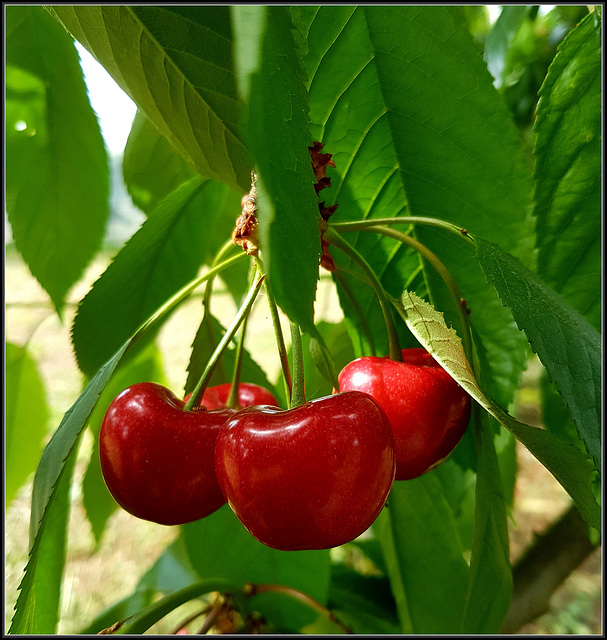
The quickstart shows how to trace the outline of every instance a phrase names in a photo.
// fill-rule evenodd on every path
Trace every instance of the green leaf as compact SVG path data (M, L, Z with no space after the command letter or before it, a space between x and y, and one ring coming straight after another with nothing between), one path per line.
M468 568L462 553L462 549L453 515L444 495L440 482L435 475L430 473L409 481L395 482L388 500L388 505L381 513L374 526L381 543L392 591L396 602L402 633L440 634L453 632L458 627L465 598ZM442 613L437 616L438 608Z
M88 375L92 375L98 368L138 327L160 304L196 275L203 261L211 262L216 245L210 243L222 229L228 239L233 221L231 212L239 210L238 196L223 185L195 177L168 196L127 243L81 302L73 326L72 339L79 367Z
M65 562L67 534L71 502L71 483L75 462L74 454L61 467L60 471L56 476L56 482L51 488L48 483L41 489L49 491L44 513L39 524L33 519L34 513L40 513L40 509L35 510L32 502L32 525L38 525L36 537L31 547L29 559L24 576L19 586L20 593L15 606L15 611L8 634L18 634L51 635L56 633L59 614L63 572ZM34 484L33 502L40 492L37 472Z
M320 193L328 204L340 204L331 221L414 215L438 217L475 231L528 258L533 248L531 211L532 177L518 134L485 66L480 45L473 40L457 7L413 6L386 7L372 5L363 7L341 6L303 7L309 51L305 59L309 80L311 131L332 155L337 168L327 170L333 185ZM526 342L495 294L486 285L482 272L470 264L473 252L447 234L435 230L416 228L415 235L436 253L456 279L486 343L501 402L510 402L526 364ZM392 242L375 239L372 234L359 234L355 247L365 255L387 289L395 296L412 286L421 259L407 250L396 251ZM431 298L453 323L457 318L437 276L425 263L423 276ZM348 280L371 327L382 327L381 313L371 294L355 280ZM357 351L369 353L372 348L340 286L340 298ZM386 336L376 332L377 349L385 354Z
M248 191L252 165L239 132L240 106L236 90L232 59L232 39L229 6L174 5L156 6L79 5L75 6L54 5L53 12L73 36L88 49L176 149L202 175L223 182L239 192Z
M460 632L464 634L499 633L508 611L512 594L512 573L510 563L508 531L504 490L493 440L493 431L489 425L490 417L475 405L475 430L477 450L477 473L475 503L475 515L468 586L465 603L462 614Z
M65 556L65 539L69 510L69 491L77 444L80 436L100 394L128 346L126 342L122 347L99 371L65 415L57 430L44 450L34 478L30 525L30 557L21 585L14 616L9 633L55 634L58 615L59 595Z
M593 496L591 486L594 473L585 454L565 440L545 430L520 423L508 414L483 391L465 357L459 336L450 328L445 325L443 316L430 305L411 292L405 290L402 297L404 319L423 347L427 349L439 363L481 406L504 426L546 467L569 494L590 526L600 530L600 509Z
M333 565L331 573L331 582L328 607L340 621L352 629L353 633L366 635L375 634L398 634L400 630L393 597L390 588L389 582L385 577L369 576L364 576L342 565Z
M240 30L235 34L241 83L250 86L244 129L255 161L257 178L257 214L259 222L259 240L270 285L278 304L290 319L306 331L313 328L313 312L320 257L320 242L318 201L313 186L315 181L308 149L312 142L308 127L308 105L304 71L296 44L297 33L292 21L289 7L281 6L258 7L257 24L250 30ZM258 68L251 68L249 60L258 60ZM251 53L244 63L245 51Z
M602 377L601 354L601 336L584 317L571 307L561 296L546 285L533 273L527 270L514 258L495 245L479 238L475 238L478 260L488 280L495 288L505 305L509 307L519 328L524 331L533 350L537 353L549 376L561 394L569 410L588 452L593 458L597 471L601 466L601 385Z
M166 138L162 136L141 110L138 109L124 150L123 163L123 175L125 184L134 204L147 214L151 214L161 200L193 176L193 171L171 145Z
M101 246L109 211L109 172L107 154L96 117L89 103L77 52L69 35L39 6L7 6L6 161L6 206L15 244L34 276L49 295L58 313L62 312L66 294L82 275L85 268Z
M536 204L538 259L538 273L545 282L561 295L597 329L601 327L601 246L602 164L602 34L601 21L595 11L584 18L562 43L541 88L534 129L536 134L535 151Z
M494 85L499 89L505 84L507 67L507 58L511 45L521 26L525 21L529 10L529 6L519 5L517 6L503 6L499 16L485 41L484 56L489 71L495 80Z
M16 493L36 467L43 449L49 414L44 383L38 371L37 363L27 347L21 347L7 341L5 359L5 466L5 507L9 506Z
M247 582L280 584L298 589L323 603L327 602L329 584L330 558L328 551L303 551L295 553L275 550L262 544L252 537L240 523L229 507L225 506L204 519L181 526L181 534L185 542L192 566L202 578L222 579L243 584ZM269 594L255 596L254 607L259 610L274 624L295 632L306 618L300 618L301 612L296 602L289 598L271 598Z

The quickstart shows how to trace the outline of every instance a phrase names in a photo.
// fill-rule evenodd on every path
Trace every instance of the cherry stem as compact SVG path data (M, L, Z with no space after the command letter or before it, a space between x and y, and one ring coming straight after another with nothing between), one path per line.
M328 616L330 620L341 628L344 633L352 635L353 631L343 623L328 609L317 600L311 596L299 590L289 586L277 584L256 584L248 583L244 589L246 597L253 597L258 594L271 592L276 593L281 593L302 602L311 608L319 612Z
M264 281L264 290L266 294L276 339L285 390L285 396L288 400L291 395L292 383L286 347L282 330L278 309L270 284L267 278ZM256 257L256 263L259 270L264 274L263 262L258 254Z
M292 363L293 381L289 405L290 409L306 403L303 356L303 352L300 329L296 323L290 321Z
M324 233L324 238L331 244L337 247L355 261L367 276L377 296L383 315L388 335L390 359L396 361L402 361L402 353L390 305L383 287L376 274L361 254L344 239L341 236L332 226L328 226Z
M462 338L463 346L467 358L471 363L472 349L469 320L467 312L462 302L461 294L457 283L451 274L445 266L433 252L420 242L414 238L396 230L381 226L369 226L363 229L365 231L378 233L395 239L409 246L419 253L427 262L433 266L445 284L449 293L453 300L462 329L463 334Z
M203 321L206 325L208 334L214 339L213 324L211 318L211 301L214 283L216 275L208 279L204 292L203 301L202 303L204 308ZM235 246L230 238L219 250L210 266L213 267L220 263L224 256ZM223 367L221 361L218 366ZM225 377L225 372L222 370Z
M194 406L198 406L218 362L221 356L236 333L250 310L262 284L265 277L263 273L259 278L255 278L254 284L250 288L248 293L243 303L228 329L215 349L196 387L184 407L185 411L191 411Z
M474 244L473 238L468 234L467 230L452 223L439 219L429 217L417 216L397 216L389 218L380 218L356 221L336 223L330 223L330 226L340 231L351 231L364 230L369 227L398 225L398 224L430 226L443 229L455 234L464 239L468 242Z
M239 400L239 389L242 364L242 359L244 351L244 343L246 332L246 328L249 316L248 313L243 320L242 327L236 346L235 360L231 383L230 391L226 403L227 408L240 409L241 407ZM257 268L253 275L253 281L250 286L253 286L254 280L257 276L258 270Z

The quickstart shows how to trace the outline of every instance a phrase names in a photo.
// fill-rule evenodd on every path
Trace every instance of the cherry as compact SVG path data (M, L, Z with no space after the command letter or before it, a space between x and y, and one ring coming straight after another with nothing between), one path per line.
M396 480L412 479L436 467L451 453L462 437L469 423L471 408L471 398L425 349L421 348L402 349L403 362L372 356L358 358L344 367L338 377L340 391L356 390L370 394L384 410L391 423L396 443Z
M271 392L265 388L259 385L251 383L239 383L239 392L238 397L239 403L242 408L256 405L264 405L279 406L278 402ZM205 407L210 410L225 407L231 388L231 383L225 383L205 389L200 405ZM191 394L188 394L185 398L185 403L190 398Z
M215 449L215 464L218 481L233 511L248 531L264 545L281 550L324 549L341 545L357 537L373 523L384 505L393 483L395 468L394 439L386 416L376 402L366 394L353 391L315 399L288 410L267 406L245 408L231 416L220 430Z
M162 385L150 382L142 382L127 388L112 401L104 417L100 432L99 447L102 472L108 488L114 498L126 511L139 518L166 525L181 524L199 519L212 513L226 502L217 481L214 468L214 453L215 441L221 426L234 413L232 409L184 411L184 402Z

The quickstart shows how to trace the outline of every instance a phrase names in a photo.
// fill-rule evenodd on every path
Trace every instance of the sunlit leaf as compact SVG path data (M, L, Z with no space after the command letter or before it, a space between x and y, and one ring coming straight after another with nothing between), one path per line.
M5 359L5 480L5 491L6 507L9 506L17 491L35 469L42 453L49 414L44 383L39 373L37 364L27 347L22 348L7 341Z
M247 191L252 167L238 128L241 107L237 98L232 61L232 41L229 6L166 5L162 6L74 5L53 5L53 12L70 32L105 68L120 86L178 151L202 175L225 183L239 192Z
M89 102L77 52L71 38L41 6L14 5L7 8L7 67L6 207L15 244L32 273L50 296L57 311L61 314L67 293L78 280L101 245L109 212L109 170L106 150L96 117Z
M568 305L564 299L541 281L537 276L523 267L518 261L495 245L477 238L476 243L478 260L489 281L494 285L504 304L509 307L519 328L525 332L533 350L537 353L549 376L563 397L589 454L593 457L596 468L601 469L601 388L602 376L601 353L601 336L582 315Z

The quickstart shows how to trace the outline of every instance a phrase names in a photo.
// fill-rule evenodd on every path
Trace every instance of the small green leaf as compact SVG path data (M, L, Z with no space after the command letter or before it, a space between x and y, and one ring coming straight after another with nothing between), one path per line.
M391 587L396 602L402 633L438 634L451 632L458 627L465 596L468 568L464 559L455 521L438 478L430 473L412 480L395 482L388 500L388 505L381 513L374 526L381 543ZM441 616L435 615L440 608Z
M34 276L50 296L58 313L62 311L66 294L82 275L85 268L101 246L109 213L109 170L106 150L96 117L90 105L77 53L72 40L62 27L40 6L7 6L7 87L6 207L15 244Z
M561 295L597 329L601 328L602 270L601 266L602 180L603 176L602 157L602 30L601 21L596 11L589 14L568 35L560 46L540 90L535 124L536 190L535 194L537 223L538 273L545 282Z
M591 491L593 472L587 456L568 442L547 431L518 422L486 395L479 385L471 368L465 357L459 336L450 328L445 325L443 316L429 304L411 292L405 291L402 296L403 310L403 317L422 346L428 350L441 365L481 406L511 432L554 476L572 498L588 524L599 530L601 521L600 510Z
M601 336L582 315L576 311L558 294L545 284L533 273L524 268L515 258L504 252L496 245L475 237L477 258L488 281L494 286L504 305L509 307L518 326L526 335L533 350L537 353L549 376L558 389L569 409L580 436L593 459L597 471L601 466L601 386L602 376L601 353Z
M7 341L5 360L5 396L6 400L5 415L5 462L6 466L5 485L6 508L9 506L17 491L36 468L43 449L49 414L44 383L38 371L37 364L27 347L20 347Z

